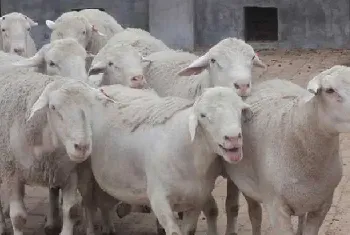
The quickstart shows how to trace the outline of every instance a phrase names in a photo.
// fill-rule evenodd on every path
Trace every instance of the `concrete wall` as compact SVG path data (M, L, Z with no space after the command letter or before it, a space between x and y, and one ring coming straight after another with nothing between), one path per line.
M1 14L17 11L22 12L37 21L40 24L32 29L33 36L39 48L45 43L49 42L50 31L45 24L46 19L54 20L64 12L76 8L103 8L114 17L125 27L138 27L148 30L156 37L162 40L172 48L192 49L196 46L210 46L227 37L233 37L244 38L244 6L263 7L278 7L279 35L278 42L262 45L284 48L350 48L350 0L225 0L97 0L2 0L1 5Z
M244 38L244 11L243 7L247 6L266 7L278 7L279 33L279 41L273 45L277 47L284 48L350 48L350 9L349 0L338 0L334 1L326 0L232 0L195 0L195 7L196 11L195 18L195 26L196 44L200 46L205 46L214 44L223 38L231 36L235 37Z
M45 24L46 19L54 20L64 12L68 11L74 8L104 8L106 12L112 15L123 27L139 27L148 30L148 0L70 0L1 0L1 13L4 14L16 11L24 13L40 24L32 28L32 35L39 48L44 44L49 42L50 31Z
M154 36L162 40L164 43L173 48L193 49L194 45L194 10L193 8L194 4L193 0L150 0L149 11L149 17L150 33Z

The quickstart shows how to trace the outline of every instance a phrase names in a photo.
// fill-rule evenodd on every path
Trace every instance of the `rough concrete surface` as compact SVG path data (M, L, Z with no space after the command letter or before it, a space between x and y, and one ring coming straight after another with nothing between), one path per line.
M320 51L312 50L305 51L300 50L286 51L277 50L279 51L261 51L259 54L263 61L269 65L266 71L258 68L254 69L255 81L260 81L277 77L291 80L296 83L305 86L308 80L321 71L330 67L336 64L350 64L350 51L346 50L324 50ZM346 235L350 234L350 201L350 134L341 136L341 153L343 157L344 174L341 183L337 188L334 197L333 204L321 228L320 235ZM48 190L35 187L27 187L25 200L29 213L26 227L27 229L25 235L33 234L38 235L44 234L43 230L43 226L45 222L45 214L48 207ZM155 220L152 214L133 213L121 219L115 218L115 226L119 234L156 234ZM226 181L221 178L219 178L215 189L213 193L219 206L220 211L218 223L219 229L219 234L224 234L226 223L226 216L224 212L224 205L226 194ZM238 220L239 228L238 235L251 235L251 229L245 201L242 196L240 200L241 207ZM198 226L197 234L202 235L206 234L206 228L205 219L201 216ZM266 214L264 211L263 222L263 234L269 234L269 222ZM7 221L8 226L10 221Z

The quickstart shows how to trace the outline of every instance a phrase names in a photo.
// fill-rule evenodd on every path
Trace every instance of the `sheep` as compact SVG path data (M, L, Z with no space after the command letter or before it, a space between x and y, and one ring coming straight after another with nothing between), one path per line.
M0 123L1 132L0 149L0 179L8 190L10 201L10 217L15 235L22 235L27 213L23 204L24 190L24 184L46 186L62 186L63 202L63 227L60 235L73 234L73 222L69 215L70 210L76 201L77 177L73 170L75 166L74 162L78 163L87 159L91 152L91 129L87 124L90 120L91 111L86 107L79 107L82 102L90 102L90 106L101 107L112 101L98 90L92 88L83 82L64 77L43 75L38 73L19 70L15 72L2 72L0 76L0 91L2 95L0 99L0 112L2 119ZM68 99L62 104L58 98L64 96ZM87 93L84 97L78 96L83 92ZM0 231L5 229L1 227Z
M34 55L37 51L37 49L34 41L30 34L30 30L33 26L37 26L39 24L27 16L21 13L14 12L7 14L3 15L0 19L0 26L1 30L0 35L0 47L3 51L14 54L17 54L24 57L30 57Z
M122 83L116 80L118 78L131 79L128 75L135 76L132 80L128 81L133 84L131 87L140 88L144 87L146 83L142 72L138 72L134 74L136 71L142 71L141 65L143 68L145 63L139 63L140 59L140 56L136 54L135 50L139 52L142 57L148 56L152 53L165 50L171 50L162 41L153 37L149 32L136 28L126 28L125 30L114 35L98 53L94 58L89 69L89 82L94 86L117 84L127 84L126 80ZM131 65L125 64L128 60L124 59L123 55L127 54L131 64L131 60L136 61ZM117 69L113 66L108 66L108 63L113 64L119 68ZM118 71L118 69L124 71L121 75Z
M58 75L66 77L70 77L76 79L87 81L87 73L85 69L85 64L87 59L90 55L86 53L85 49L74 39L66 38L68 39L63 39L52 42L45 45L33 56L29 58L24 58L20 60L20 57L10 56L14 59L9 60L17 60L11 64L7 63L0 68L2 70L18 68L23 71L34 71L40 73L51 75ZM6 61L6 59L10 57L2 52L1 57L5 56L2 60Z
M150 61L149 65L145 70L146 79L150 86L161 96L167 96L172 95L192 99L201 93L202 89L207 87L218 86L234 87L240 96L249 96L251 89L251 71L252 65L265 68L267 67L259 58L250 45L239 39L235 38L227 38L222 40L210 49L203 56L199 57L191 53L171 50L162 51L153 53L144 59Z
M209 88L195 101L176 97L159 97L148 91L137 90L119 85L113 85L121 88L120 92L116 92L112 98L117 102L104 111L103 117L96 115L92 124L93 132L91 163L94 177L99 186L110 195L127 203L143 205L150 204L161 225L167 230L167 234L182 234L175 222L172 211L185 211L185 220L186 224L184 228L186 234L195 229L199 213L203 207L206 215L210 214L204 204L210 196L217 176L221 169L221 162L217 156L221 155L227 162L238 162L242 157L240 148L242 144L240 130L242 112L244 117L249 117L249 108L232 89L223 87ZM158 139L159 143L155 145L149 145L150 139ZM139 145L130 144L131 139ZM129 94L132 89L136 95ZM167 174L163 173L166 168Z
M126 29L116 34L110 38L104 47L100 50L99 54L102 54L109 50L109 48L117 44L126 44L134 46L141 54L143 56L147 56L155 52L167 50L172 50L160 40L154 37L148 32L138 28L126 28Z
M299 216L299 222L298 235L317 235L320 227L332 203L333 194L342 176L342 166L339 154L339 134L350 132L350 77L350 67L336 65L315 76L307 85L307 90L289 81L275 79L263 82L253 88L252 95L245 100L252 108L253 116L249 122L243 124L244 148L243 146L244 159L236 165L225 164L226 171L230 178L244 194L248 202L251 221L254 235L261 234L261 219L262 215L260 203L267 209L274 234L294 235L290 216Z
M105 12L101 11L97 9L85 9L80 11L73 11L64 13L54 22L50 20L46 20L46 25L52 30L51 37L51 41L63 38L71 37L76 39L87 51L93 54L97 54L98 52L107 42L113 35L123 30L123 27L110 15Z
M109 50L105 50L104 53L98 53L93 60L90 69L88 73L88 83L93 86L97 87L107 85L117 84L121 84L133 88L139 88L137 89L148 88L147 83L143 75L143 69L144 65L143 58L139 52L135 48L130 45L126 44L118 44L113 46L109 46Z
M0 71L21 71L22 73L27 72L34 71L46 74L55 75L68 76L77 79L86 79L85 62L85 58L87 55L83 47L72 39L63 39L47 44L41 49L31 58L24 58L21 56L15 54L11 54L0 51ZM57 199L51 199L53 195L51 190L50 195L50 211L55 211L53 200ZM53 221L54 219L50 217L50 213L49 212L48 221ZM7 213L8 210L8 204L5 208ZM56 193L58 198L58 190Z

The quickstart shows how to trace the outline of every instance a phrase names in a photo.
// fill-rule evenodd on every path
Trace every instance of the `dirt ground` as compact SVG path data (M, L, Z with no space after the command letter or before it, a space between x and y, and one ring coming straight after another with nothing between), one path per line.
M255 82L274 78L287 79L305 87L306 83L316 74L336 64L350 64L350 50L294 50L290 51L274 50L268 50L266 51L259 51L259 56L268 66L267 71L256 67L253 74ZM341 152L343 159L343 164L344 168L342 181L337 188L334 197L333 204L321 228L320 235L346 235L350 234L350 142L350 134L341 136ZM45 222L45 216L48 205L48 190L40 188L27 187L26 205L28 209L27 229L25 234L35 234L39 235L43 234L43 226ZM121 219L115 219L115 225L119 234L156 234L155 218L150 214L133 213ZM219 206L220 211L218 223L219 229L219 234L224 234L226 226L226 215L224 211L224 206L226 194L226 181L220 177L217 181L217 185L213 193ZM245 200L241 197L240 201L241 206L238 220L239 228L238 235L251 235L251 229ZM202 215L198 225L197 234L203 235L206 233L206 225L205 220ZM269 234L269 226L268 217L264 211L263 220L263 234Z

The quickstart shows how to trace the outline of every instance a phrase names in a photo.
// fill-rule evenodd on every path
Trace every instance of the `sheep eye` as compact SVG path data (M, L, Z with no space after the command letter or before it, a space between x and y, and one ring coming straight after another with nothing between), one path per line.
M55 110L56 109L54 105L52 105L51 108L53 110Z
M332 88L329 88L324 91L329 94L330 94L335 92L336 91Z
M201 118L205 118L206 116L206 115L202 113L200 114Z
M108 65L111 66L113 65L113 62L109 62Z
M255 54L252 58L253 61L255 58Z
M55 67L55 63L52 61L50 61L49 64L49 66L53 67L54 65Z
M84 36L86 33L86 31L83 31Z
M5 32L7 30L3 29L2 28L2 32Z
M215 59L211 59L211 63L215 63L217 61Z
M30 31L30 28L27 28L27 31Z

